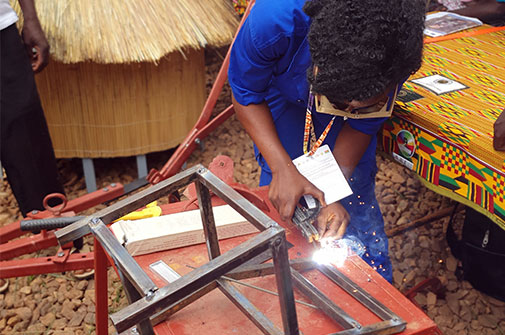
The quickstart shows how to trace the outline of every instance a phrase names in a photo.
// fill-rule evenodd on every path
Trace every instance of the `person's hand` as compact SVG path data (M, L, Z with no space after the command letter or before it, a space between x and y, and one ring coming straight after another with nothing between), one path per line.
M315 223L319 234L320 239L325 238L339 239L343 237L346 229L350 221L350 216L346 210L339 202L335 202L322 208L319 214Z
M505 108L497 119L494 124L494 128L493 145L494 149L498 151L505 151Z
M300 174L294 165L290 164L286 168L277 173L273 173L272 180L269 187L269 199L280 214L282 220L286 222L291 222L295 207L300 199L304 195L311 195L319 201L323 207L325 206L324 193L317 188L304 177Z
M48 42L40 25L39 21L35 19L25 20L24 23L22 33L22 38L29 58L31 62L32 68L35 73L39 72L48 64L49 60L49 46Z

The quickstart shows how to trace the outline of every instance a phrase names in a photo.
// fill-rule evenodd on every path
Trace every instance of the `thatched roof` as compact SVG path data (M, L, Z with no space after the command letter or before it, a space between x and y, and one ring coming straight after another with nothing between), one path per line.
M88 61L103 63L155 62L169 53L176 51L184 52L187 48L199 49L208 45L221 46L231 42L239 21L234 12L230 0L35 0L39 19L51 46L51 57L64 63L74 63ZM19 13L18 1L14 1L13 5Z

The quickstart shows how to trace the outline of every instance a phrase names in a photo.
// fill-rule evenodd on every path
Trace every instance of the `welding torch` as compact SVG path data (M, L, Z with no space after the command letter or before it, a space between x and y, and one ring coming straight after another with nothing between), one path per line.
M320 237L318 232L313 223L314 223L321 209L321 204L316 198L312 198L315 204L314 206L308 206L308 204L303 197L295 208L294 214L292 218L292 221L309 243L316 244L316 241L319 241Z

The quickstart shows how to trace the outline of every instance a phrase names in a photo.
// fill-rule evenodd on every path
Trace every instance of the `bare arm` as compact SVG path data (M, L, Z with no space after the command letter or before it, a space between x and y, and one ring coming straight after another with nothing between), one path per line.
M371 136L356 130L355 130L346 123L340 132L337 138L333 152L334 155L346 178L349 179L352 175L355 168L361 159L371 141Z
M345 123L336 140L333 153L346 179L351 177L355 168L366 150L371 140L371 136L353 129L348 123ZM336 202L322 209L320 214L317 219L317 225L320 236L324 238L342 238L350 221L350 216L340 202Z
M312 195L325 205L324 198L324 194L299 173L288 154L285 150L278 136L269 108L265 102L260 104L242 105L232 98L236 113L239 120L258 148L267 162L272 172L272 181L269 188L269 197L273 204L279 212L283 221L290 221L294 211L295 207L301 196L308 194Z
M48 64L49 58L49 45L39 22L36 12L33 0L19 0L19 3L23 12L24 22L22 33L22 38L32 65L33 72L39 72ZM35 49L35 54L32 50Z

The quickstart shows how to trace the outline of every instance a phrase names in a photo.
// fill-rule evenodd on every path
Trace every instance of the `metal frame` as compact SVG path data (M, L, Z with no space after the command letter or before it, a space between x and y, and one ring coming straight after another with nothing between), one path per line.
M301 260L289 262L284 229L206 168L198 165L143 191L60 230L55 233L60 243L64 244L90 233L95 236L95 248L97 252L103 248L118 271L130 304L110 317L117 330L122 332L136 325L138 331L142 334L153 334L153 326L218 287L264 334L299 334L292 283L322 311L346 330L334 334L344 335L359 334L393 334L405 330L406 323L385 306L358 286L334 267ZM196 186L196 190L210 262L159 289L115 237L106 225L125 214L193 182ZM256 236L221 255L213 213L210 191L221 198L261 231ZM280 330L264 315L260 312L231 284L230 280L263 276L275 273L278 288L284 332ZM379 323L363 326L333 302L297 271L314 267L381 319ZM258 264L273 257L273 264ZM101 259L95 256L95 261ZM101 266L106 268L106 262Z
M203 290L210 285L219 288L256 325L266 334L299 334L289 263L284 229L203 166L199 165L155 185L56 232L60 244L66 244L91 232L115 264L125 288L130 305L110 316L114 325L120 333L136 325L140 334L153 334L150 317L159 311L168 309L184 300L186 305L191 302L184 298ZM106 225L125 214L145 205L162 196L169 194L195 181L210 262L167 285L159 289L114 236ZM284 332L280 331L237 290L227 281L221 277L251 260L267 252L271 252L279 295ZM224 254L220 253L219 246L212 208L210 190L224 200L258 229L260 233Z

